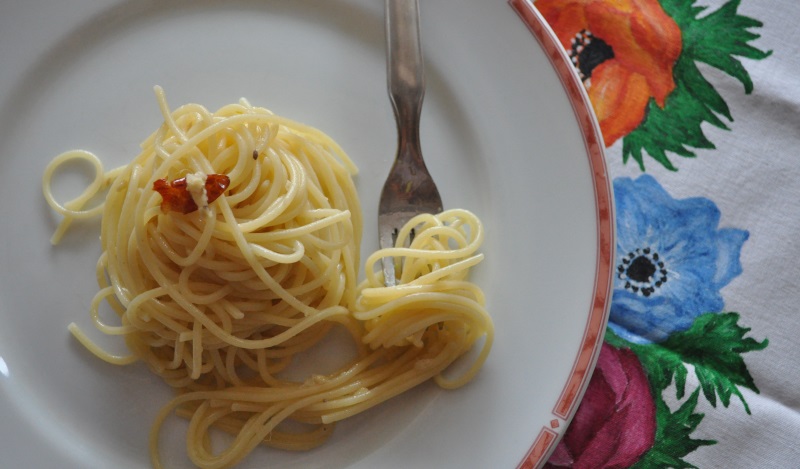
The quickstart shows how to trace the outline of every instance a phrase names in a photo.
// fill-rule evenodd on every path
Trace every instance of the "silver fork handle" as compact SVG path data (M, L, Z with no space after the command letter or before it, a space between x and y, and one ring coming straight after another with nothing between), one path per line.
M418 0L385 0L385 7L387 51L387 74L388 88L397 123L399 139L398 157L402 158L410 156L420 158L419 131L419 122L425 87L423 60L419 30L419 9Z

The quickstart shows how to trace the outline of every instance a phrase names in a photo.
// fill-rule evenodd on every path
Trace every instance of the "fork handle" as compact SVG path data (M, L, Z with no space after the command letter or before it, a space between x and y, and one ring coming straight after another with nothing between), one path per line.
M398 158L420 156L419 133L419 122L425 87L424 71L419 28L419 9L418 0L385 0L387 59L387 74L388 88L397 123L399 142Z

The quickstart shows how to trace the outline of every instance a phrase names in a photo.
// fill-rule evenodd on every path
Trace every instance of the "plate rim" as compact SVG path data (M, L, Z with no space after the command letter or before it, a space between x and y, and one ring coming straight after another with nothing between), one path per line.
M566 431L590 382L604 339L609 313L613 285L612 264L615 253L615 222L612 184L606 164L602 135L597 118L582 82L557 36L531 0L506 0L542 48L564 89L575 115L585 146L592 178L597 228L597 255L591 304L580 345L567 380L558 399L551 412L555 418L549 422L550 426L542 426L530 447L518 465L516 469L532 469L542 467L549 458Z

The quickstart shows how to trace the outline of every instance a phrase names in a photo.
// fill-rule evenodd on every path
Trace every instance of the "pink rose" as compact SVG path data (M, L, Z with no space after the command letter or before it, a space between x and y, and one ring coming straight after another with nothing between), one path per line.
M553 469L563 467L595 469L627 468L640 459L653 445L655 436L655 405L647 377L636 355L628 349L618 349L604 343L601 350L596 368L584 397L569 428L545 467Z

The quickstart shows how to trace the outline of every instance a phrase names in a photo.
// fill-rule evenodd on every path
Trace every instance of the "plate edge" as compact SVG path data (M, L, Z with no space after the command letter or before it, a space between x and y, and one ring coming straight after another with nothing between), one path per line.
M554 32L530 0L507 0L509 4L532 34L547 55L570 101L582 134L592 175L597 225L597 255L592 300L579 351L575 359L567 381L552 412L554 418L550 423L550 428L543 426L528 450L518 465L516 469L532 469L541 467L551 455L575 413L592 375L604 338L608 317L613 283L612 268L615 246L613 190L606 166L602 135L587 92Z

